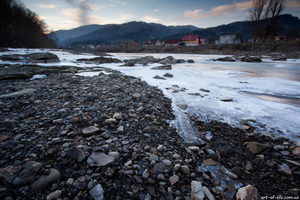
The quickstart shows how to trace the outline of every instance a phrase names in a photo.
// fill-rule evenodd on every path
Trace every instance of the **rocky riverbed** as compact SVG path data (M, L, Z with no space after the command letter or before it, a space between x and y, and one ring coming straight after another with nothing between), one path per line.
M25 79L1 80L0 89L0 150L1 155L0 166L0 198L5 200L38 199L168 199L241 199L252 196L253 198L276 195L291 196L299 196L300 174L300 144L283 138L274 140L262 135L252 135L253 129L245 119L243 130L217 122L203 122L196 116L191 116L192 123L199 131L199 136L207 143L198 143L194 141L183 141L174 128L170 127L169 122L174 119L170 99L164 97L162 91L136 78L104 67L99 76L85 77L69 74L52 74L43 79L31 80ZM220 180L215 171L222 175ZM216 169L209 170L212 166Z

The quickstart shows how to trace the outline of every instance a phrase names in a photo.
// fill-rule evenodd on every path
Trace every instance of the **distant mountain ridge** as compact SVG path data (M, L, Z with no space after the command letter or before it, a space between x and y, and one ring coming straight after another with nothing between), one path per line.
M93 45L104 43L114 44L121 43L125 39L130 39L142 42L149 38L159 38L179 33L186 32L194 31L200 29L192 25L182 26L166 26L161 24L140 22L132 21L134 22L130 22L118 25L119 24L95 25L96 24L82 26L74 29L68 30L60 30L50 33L48 37L54 38L59 46L63 46L75 44L95 44Z
M220 33L231 32L242 32L243 36L242 40L245 41L251 36L247 26L247 21L239 21L224 25L202 29L191 25L181 26L166 26L162 24L140 22L134 21L129 23L119 24L95 25L97 24L83 26L69 30L61 30L53 32L48 36L56 38L56 42L59 46L86 45L91 44L95 45L102 44L121 44L125 39L135 40L140 43L150 38L160 39L164 40L171 39L181 39L188 34L195 34L202 38L208 38L212 40ZM300 30L300 18L288 14L280 15L279 23L282 25L282 29L280 35L285 35L290 30Z

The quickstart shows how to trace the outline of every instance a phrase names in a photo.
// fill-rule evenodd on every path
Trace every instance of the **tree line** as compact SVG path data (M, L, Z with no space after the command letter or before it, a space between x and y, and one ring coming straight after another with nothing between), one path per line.
M47 26L45 22L39 18L37 14L26 8L22 2L18 0L0 0L0 47L18 47L37 48L41 47L48 48L56 47L55 46L54 42L47 37Z

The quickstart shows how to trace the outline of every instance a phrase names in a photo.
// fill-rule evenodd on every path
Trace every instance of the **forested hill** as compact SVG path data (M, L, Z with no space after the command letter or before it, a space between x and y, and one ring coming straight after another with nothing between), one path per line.
M49 48L57 46L47 37L46 31L47 26L35 13L25 7L20 1L14 0L1 0L0 3L0 47L20 47L35 48L44 47Z
M235 22L225 25L221 25L214 27L207 28L200 30L196 30L191 33L197 35L201 38L206 38L213 39L215 38L217 34L221 33L232 32L242 32L243 34L243 41L246 41L251 35L248 29L248 22L246 21L237 21L239 22ZM280 16L279 21L278 21L281 26L282 30L278 31L278 35L283 35L283 36L291 34L295 34L300 33L300 19L297 17L293 16L289 14L285 14ZM170 35L166 37L161 38L165 40L170 39L179 39L190 33L186 32L187 33L183 33L172 35Z

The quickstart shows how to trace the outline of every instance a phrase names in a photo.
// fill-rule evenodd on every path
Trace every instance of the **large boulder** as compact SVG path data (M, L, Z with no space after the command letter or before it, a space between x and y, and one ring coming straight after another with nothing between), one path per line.
M12 65L6 68L0 68L0 80L7 79L26 78L24 79L30 78L35 75L38 74L44 74L49 75L47 74L62 73L77 73L79 69L84 69L84 67L72 66L43 66L31 64L15 64L17 65Z
M60 62L60 61L57 55L52 53L46 52L37 52L39 53L23 54L25 55L16 54L4 55L0 56L0 59L6 61L13 61L24 62L41 63L56 63Z
M79 62L87 62L102 63L122 63L122 61L118 59L109 57L104 57L100 56L102 57L86 58L81 58L76 60Z
M241 61L248 62L262 62L261 58L257 57L245 57L241 59Z
M153 70L171 70L172 68L172 66L170 65L164 65L160 66L150 68Z
M157 59L156 62L163 64L177 64L177 60L172 56L169 56L161 59Z
M227 56L229 57L218 58L217 61L221 61L230 62L235 62L235 60L231 57Z
M124 63L128 64L126 65L133 64L142 64L146 66L146 65L154 63L155 59L153 56L144 56L146 57L137 58L139 59L134 59L124 60Z

